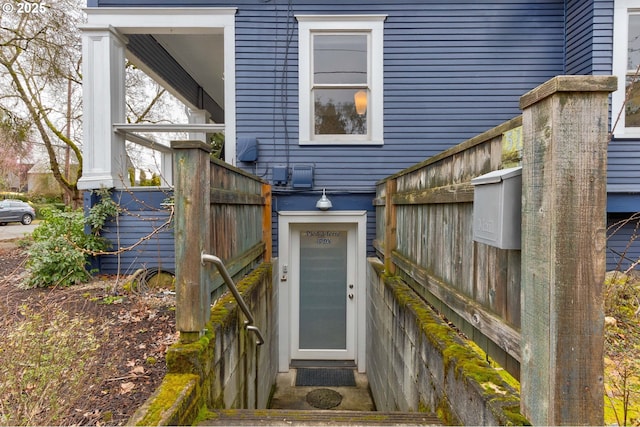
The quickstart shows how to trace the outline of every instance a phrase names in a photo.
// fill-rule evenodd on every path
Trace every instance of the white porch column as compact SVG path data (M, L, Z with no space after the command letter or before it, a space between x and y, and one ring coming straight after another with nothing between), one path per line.
M204 110L195 110L189 109L188 114L188 119L190 124L204 124L208 123L211 115L208 111ZM206 133L202 132L189 132L188 140L198 140L203 142L208 143L206 137Z
M83 175L78 183L78 189L94 189L102 187L123 187L127 181L127 162L124 136L113 131L112 123L125 123L125 53L126 39L115 31L114 27L83 27L82 32L83 55Z

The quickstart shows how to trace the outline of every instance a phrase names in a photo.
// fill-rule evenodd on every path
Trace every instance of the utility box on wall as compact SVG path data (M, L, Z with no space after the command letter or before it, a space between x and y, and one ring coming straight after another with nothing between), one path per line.
M309 189L313 188L313 180L314 170L313 166L309 165L293 165L292 170L291 182L292 188L300 189L304 188Z
M503 249L521 249L521 218L522 166L494 171L472 179L471 182L474 187L473 223L473 240Z

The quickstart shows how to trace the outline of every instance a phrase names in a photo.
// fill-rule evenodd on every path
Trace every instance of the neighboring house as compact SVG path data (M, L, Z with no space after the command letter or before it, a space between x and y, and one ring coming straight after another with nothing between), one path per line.
M125 134L134 139L139 128L125 125L123 72L125 55L189 106L193 123L225 125L225 160L273 183L274 229L274 253L280 257L280 269L314 270L309 260L322 242L334 249L336 268L344 268L352 281L362 282L365 256L373 252L375 182L519 115L520 96L556 75L619 75L619 89L612 98L612 122L617 124L609 147L608 198L609 222L614 222L640 210L640 101L633 95L618 121L626 85L640 63L640 0L607 0L381 1L258 0L232 2L209 0L157 0L151 8L145 0L88 0L88 22L83 31L84 101L84 171L80 188L123 187ZM613 268L623 252L630 260L640 257L638 242L625 251L636 224L625 225L610 242L607 265ZM315 208L324 188L333 208L325 212ZM203 126L196 131L212 131L221 127ZM126 268L138 261L131 257ZM293 358L310 357L294 353Z
M26 192L28 188L28 182L27 175L33 164L18 163L13 170L4 170L0 171L0 183L4 189L15 192Z
M63 196L64 191L55 178L48 160L40 160L33 165L29 170L27 174L27 188L29 193L44 196ZM78 164L71 164L70 169L72 174L77 174Z

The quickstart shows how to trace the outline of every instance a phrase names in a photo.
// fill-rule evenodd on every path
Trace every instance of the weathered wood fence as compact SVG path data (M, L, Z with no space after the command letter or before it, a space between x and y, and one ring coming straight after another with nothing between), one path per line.
M388 273L399 276L489 354L521 381L522 411L534 425L603 424L603 319L601 290L605 269L606 166L608 114L607 99L616 86L614 76L559 76L520 98L523 115L379 182L376 199L376 239L373 244ZM473 210L474 190L470 179L511 165L522 164L522 250L504 250L473 241ZM511 142L519 140L521 134L523 150L514 149Z
M176 220L175 229L176 277L176 327L181 333L181 341L198 338L209 319L211 301L224 291L224 282L215 268L204 267L201 262L202 253L214 255L221 259L235 281L264 261L269 262L271 257L271 189L266 182L235 167L210 157L210 149L205 143L198 141L174 141L172 145L175 157L175 200Z
M378 183L376 201L377 235L374 246L384 260L387 271L398 274L451 321L514 375L519 376L520 341L520 251L500 249L472 241L474 190L470 179L491 171L500 169L514 161L514 150L503 150L507 136L521 133L522 118L518 117L508 122Z

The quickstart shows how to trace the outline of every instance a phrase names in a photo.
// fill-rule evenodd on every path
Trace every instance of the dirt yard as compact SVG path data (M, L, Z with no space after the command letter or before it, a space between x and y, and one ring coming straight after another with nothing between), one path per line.
M33 422L42 421L59 425L123 425L159 385L166 371L165 354L166 348L178 339L175 329L175 296L164 289L155 289L142 293L123 292L124 279L113 277L98 277L89 284L63 289L38 289L24 290L17 287L24 273L25 253L14 245L2 243L0 251L0 334L4 337L19 324L39 313L48 316L62 312L67 313L81 325L90 325L98 336L98 344L88 381L70 390L64 389L64 396L58 399L69 406L68 412L59 419L50 419L47 411L51 412L51 404L44 405L38 413L29 415ZM33 384L25 387L20 393L24 396L37 386ZM52 394L58 385L54 384L49 386ZM0 426L5 424L1 418L0 411ZM7 402L4 395L1 400Z

